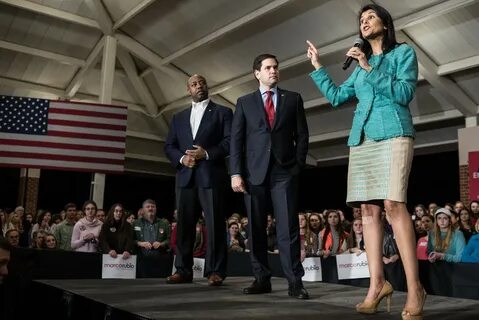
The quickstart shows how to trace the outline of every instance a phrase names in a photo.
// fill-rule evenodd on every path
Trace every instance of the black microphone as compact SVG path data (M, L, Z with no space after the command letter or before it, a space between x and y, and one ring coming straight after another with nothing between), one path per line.
M344 70L346 70L351 64L354 59L352 57L348 56L344 62L342 68ZM364 42L361 38L356 38L354 42L353 47L357 47L361 48L363 46Z

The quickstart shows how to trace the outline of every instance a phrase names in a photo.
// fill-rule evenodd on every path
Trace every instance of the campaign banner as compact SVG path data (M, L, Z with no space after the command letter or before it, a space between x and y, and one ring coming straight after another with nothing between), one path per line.
M195 258L197 257L193 258L193 278L196 279L200 279L204 277L205 259L203 258ZM175 263L176 259L176 254L174 257L172 270L172 274L174 274L176 271Z
M358 255L356 253L350 254L342 254L336 255L337 266L338 274L338 280L349 279L366 278L370 277L368 266L367 253L363 252Z
M475 151L477 152L469 152L468 164L469 170L469 200L474 200L478 201L479 199L479 151Z
M303 281L310 282L315 282L322 281L322 277L321 258L319 257L306 257L302 263L304 270L305 274L302 278Z
M112 258L109 254L103 254L102 265L102 279L135 279L136 277L137 255L132 255L127 259L123 259L120 253L116 258Z

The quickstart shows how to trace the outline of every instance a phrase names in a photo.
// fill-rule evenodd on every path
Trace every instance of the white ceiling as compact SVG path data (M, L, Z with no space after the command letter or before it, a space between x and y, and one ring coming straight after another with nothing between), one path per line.
M385 6L394 18L398 38L414 46L420 62L420 82L411 109L418 132L416 146L421 153L447 149L457 149L457 130L465 125L465 117L477 119L479 95L479 0L374 0L273 0L188 0L176 1L154 0L0 0L0 94L41 97L53 99L62 98L85 101L109 101L111 91L111 103L129 105L126 171L165 174L173 173L161 149L171 116L189 104L185 82L190 75L197 73L204 75L208 81L213 99L233 108L238 97L258 88L251 74L252 59L258 54L268 52L275 54L280 60L282 87L300 92L304 100L311 135L309 165L330 165L346 159L348 150L345 144L354 111L354 102L333 111L307 76L312 69L305 56L305 40L309 39L318 45L323 61L336 83L346 79L352 69L346 72L341 69L344 54L357 36L357 12L362 5L373 2Z

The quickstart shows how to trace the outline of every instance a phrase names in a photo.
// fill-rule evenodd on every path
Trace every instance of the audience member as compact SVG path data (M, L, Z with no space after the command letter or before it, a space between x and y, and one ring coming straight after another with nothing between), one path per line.
M462 210L466 207L465 206L463 202L461 201L456 201L454 207L454 211L459 215L461 211Z
M14 228L14 227L10 221L10 217L8 215L4 210L0 210L0 217L1 235L4 236L5 236L7 231Z
M413 221L414 220L420 220L424 215L428 214L428 212L424 205L420 204L419 204L414 207Z
M347 239L347 247L349 248L349 252L352 253L360 254L365 251L365 247L363 235L362 219L360 218L355 218L352 224L352 230Z
M129 223L131 224L129 225L133 225L136 219L136 217L134 213L129 213L126 220Z
M383 258L384 272L385 280L389 281L395 290L399 290L404 291L406 282L404 270L402 263L400 259L399 252L392 227L389 222L388 216L384 214L385 219L383 219L384 227L383 250Z
M17 229L10 229L6 232L5 237L5 239L9 242L12 247L19 247L19 243L20 235Z
M469 208L474 220L474 222L479 219L479 201L475 200L472 200L470 203Z
M52 232L51 231L51 222L52 216L50 211L40 211L38 215L37 216L36 222L33 226L31 230L31 237L33 240L33 233L42 230L48 233Z
M267 247L268 252L275 253L279 253L278 247L277 246L276 229L274 221L272 214L268 214L267 217L267 226L266 230L267 236Z
M39 230L34 232L33 231L33 236L31 248L41 249L44 248L45 244L45 240L47 233L47 232L43 230Z
M137 219L134 224L134 234L135 232L134 242L140 249L139 254L146 256L153 256L167 251L169 247L170 237L170 227L168 221L156 217L156 201L148 199L143 202L143 216Z
M104 209L97 209L96 214L96 218L103 223L105 220L105 213Z
M347 240L348 234L343 229L342 225L339 220L340 220L338 212L335 210L329 210L326 212L327 222L325 228L322 230L320 235L322 244L321 252L323 257L326 258L331 255L341 254L347 250Z
M472 221L471 215L468 209L467 208L463 208L460 212L459 221L459 228L463 233L466 242L467 244L472 235L476 233L473 222Z
M47 233L45 237L44 244L43 248L52 250L57 249L57 242L55 236L51 233Z
M318 249L311 255L315 256L319 256L320 249L322 248L321 238L320 233L324 226L321 218L318 213L314 212L311 212L308 218L309 224L309 228L310 232L314 234L317 242L316 241L315 247Z
M228 252L243 252L245 249L244 239L239 232L239 226L237 222L231 222L228 227L227 242Z
M133 252L134 248L133 235L133 228L126 220L126 215L122 204L119 203L112 205L104 222L101 227L101 230L99 236L100 248L103 253L108 254L113 258L116 258L118 254L121 254L123 259L128 259Z
M0 286L2 283L4 278L8 275L8 271L7 267L10 260L10 256L11 246L5 239L0 239Z
M477 220L475 225L475 229L476 233L469 240L469 241L464 249L461 259L461 262L475 263L479 263L479 220Z
M54 228L54 235L57 241L57 248L60 249L70 251L72 250L71 243L73 231L76 221L76 215L77 209L75 203L67 203L64 208L65 214L65 219L59 224Z
M461 258L465 245L465 240L462 232L453 229L451 223L451 218L452 214L451 211L445 208L438 208L435 213L435 224L433 234L432 232L428 239L428 260L433 263L437 260L444 260L450 262L459 262Z
M438 208L438 207L437 203L433 202L432 202L428 205L428 209L429 215L434 216L435 212Z
M303 261L305 257L309 257L316 256L319 249L317 236L315 233L311 232L310 227L308 222L308 218L305 213L298 213L300 231L301 255L301 261Z
M97 206L95 202L91 200L87 200L83 206L83 211L86 216L82 218L74 225L71 241L71 245L72 249L78 252L98 252L98 239L102 224L103 223L96 218L96 212Z

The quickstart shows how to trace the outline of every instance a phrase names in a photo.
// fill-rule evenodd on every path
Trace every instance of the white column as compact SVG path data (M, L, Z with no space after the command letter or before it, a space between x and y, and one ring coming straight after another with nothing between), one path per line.
M465 127L468 128L474 127L478 126L478 121L477 116L470 116L465 118Z
M105 36L105 43L103 51L100 91L100 103L105 104L111 104L112 100L112 94L116 60L117 40L111 36ZM105 174L95 172L92 183L92 200L95 201L99 208L103 208L105 183L106 178Z

